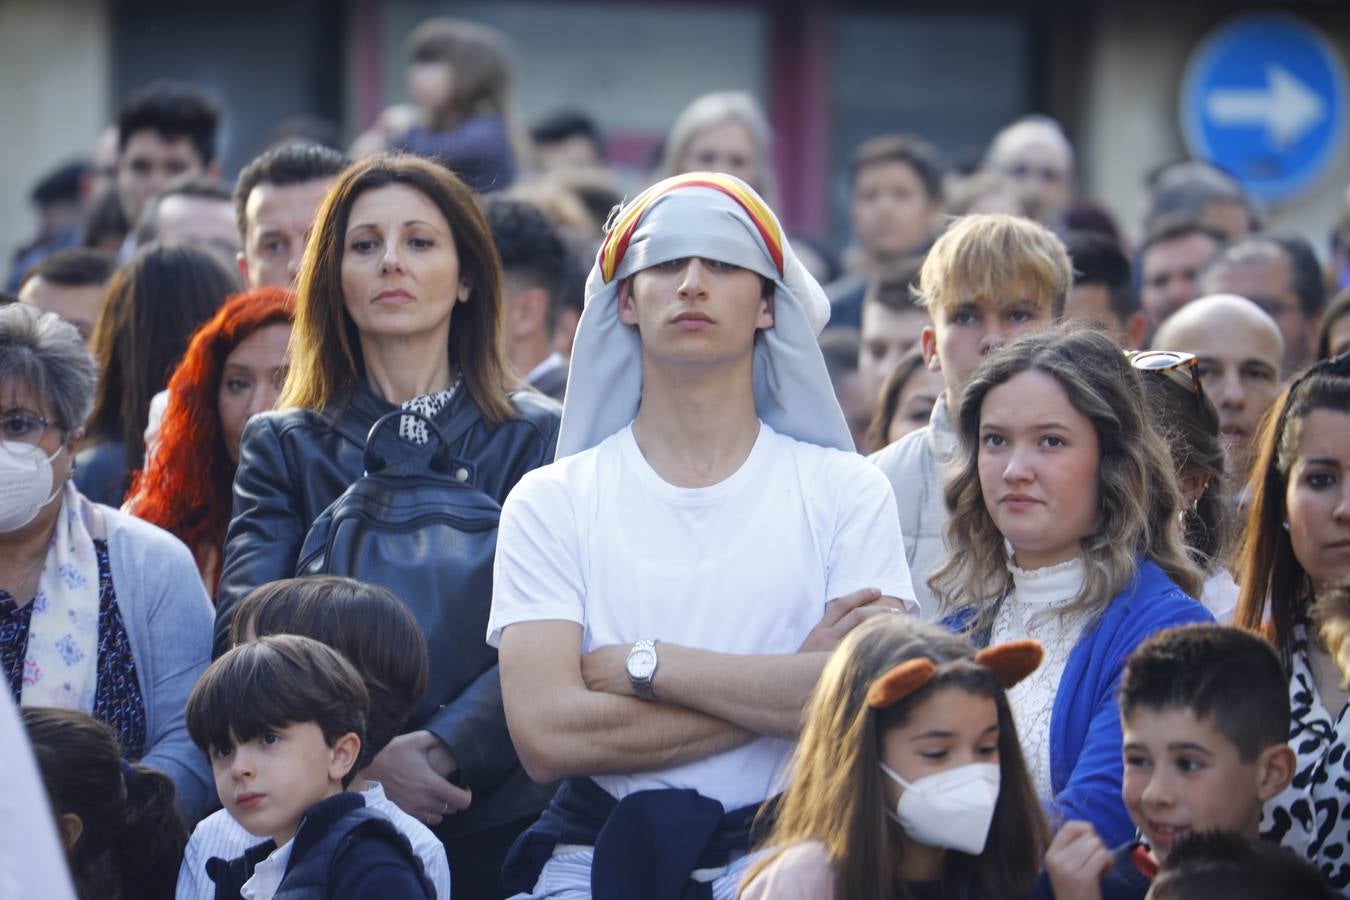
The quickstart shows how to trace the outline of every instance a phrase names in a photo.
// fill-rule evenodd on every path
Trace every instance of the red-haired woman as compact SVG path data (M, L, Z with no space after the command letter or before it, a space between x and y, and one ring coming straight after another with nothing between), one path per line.
M273 407L286 374L286 354L293 316L293 295L279 288L261 288L231 297L218 313L194 334L185 355L169 381L169 399L158 442L143 471L136 478L126 505L130 512L174 534L192 550L208 592L214 594L232 505L232 487L243 428L250 416Z

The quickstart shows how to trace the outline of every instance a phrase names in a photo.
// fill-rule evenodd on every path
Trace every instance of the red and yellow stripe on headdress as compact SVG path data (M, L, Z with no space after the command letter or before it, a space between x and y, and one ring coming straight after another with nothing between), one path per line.
M669 178L655 185L637 199L620 216L608 233L600 248L598 260L604 282L608 283L614 278L632 237L645 213L657 199L674 191L690 187L707 187L723 192L736 201L745 211L761 235L780 277L784 274L783 244L781 230L771 212L761 199L741 182L727 175L708 172L695 172Z

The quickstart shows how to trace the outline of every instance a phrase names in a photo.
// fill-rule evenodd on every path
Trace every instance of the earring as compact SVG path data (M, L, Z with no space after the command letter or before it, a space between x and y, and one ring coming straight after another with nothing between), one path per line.
M1290 530L1290 524L1288 521L1284 521L1282 524L1283 529L1287 532Z

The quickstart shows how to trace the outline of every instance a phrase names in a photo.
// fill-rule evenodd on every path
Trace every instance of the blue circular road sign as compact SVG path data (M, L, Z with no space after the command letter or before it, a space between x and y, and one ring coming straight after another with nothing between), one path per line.
M1329 172L1339 156L1346 132L1346 75L1336 51L1316 29L1296 18L1281 14L1252 14L1229 21L1208 36L1192 56L1181 89L1180 108L1183 133L1190 152L1232 171L1256 199L1277 203L1310 191Z

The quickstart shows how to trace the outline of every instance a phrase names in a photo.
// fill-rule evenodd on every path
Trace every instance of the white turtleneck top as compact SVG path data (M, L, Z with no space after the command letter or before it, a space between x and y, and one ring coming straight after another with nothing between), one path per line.
M1032 638L1042 642L1045 656L1037 670L1007 692L1009 702L1027 764L1039 797L1044 803L1053 800L1050 764L1050 729L1052 712L1060 681L1070 655L1085 626L1092 618L1094 610L1062 611L1079 595L1085 576L1085 565L1080 556L1066 562L1034 570L1023 570L1009 562L1008 567L1014 579L1014 591L1000 606L993 624L991 645L1018 639Z

